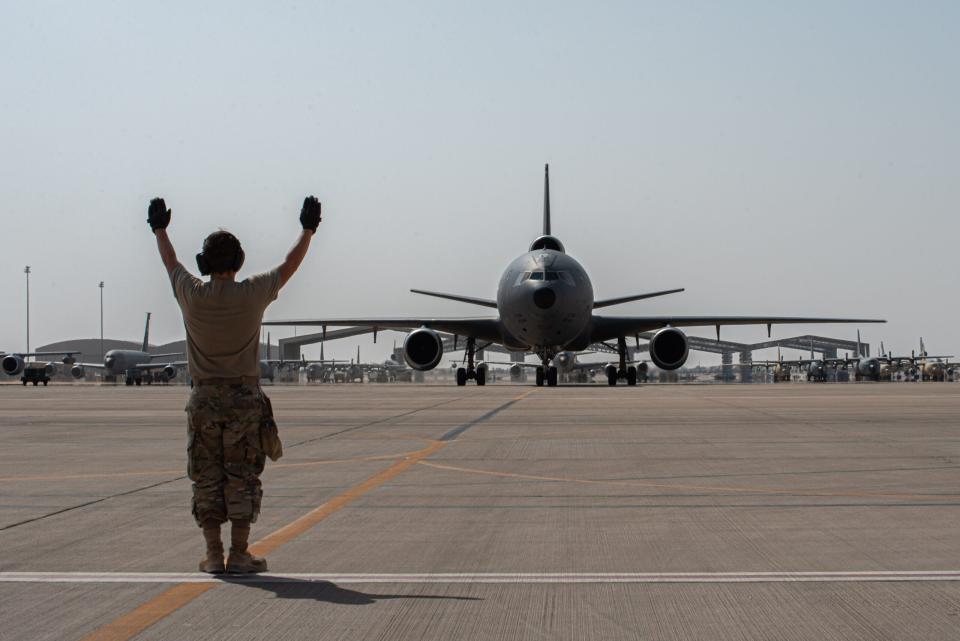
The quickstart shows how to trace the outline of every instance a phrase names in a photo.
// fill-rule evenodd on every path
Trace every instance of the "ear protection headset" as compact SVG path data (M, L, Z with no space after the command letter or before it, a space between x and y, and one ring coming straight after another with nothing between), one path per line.
M196 254L196 262L201 275L206 276L210 275L212 271L211 267L205 255L208 248L208 244L205 240L203 250L201 253ZM233 256L229 267L224 271L239 271L245 259L245 253L237 240L237 249Z

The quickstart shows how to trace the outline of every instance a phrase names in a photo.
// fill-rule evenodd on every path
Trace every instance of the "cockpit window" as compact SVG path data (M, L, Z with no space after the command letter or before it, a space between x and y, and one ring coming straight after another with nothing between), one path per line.
M553 281L562 280L570 284L574 284L572 277L567 272L549 271L535 271L533 272L527 272L522 275L520 282L528 280L537 281Z

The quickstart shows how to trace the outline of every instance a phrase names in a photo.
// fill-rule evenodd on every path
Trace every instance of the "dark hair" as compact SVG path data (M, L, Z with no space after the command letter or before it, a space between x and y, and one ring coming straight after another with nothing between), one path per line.
M204 240L202 254L198 255L198 265L202 262L201 271L208 273L218 273L234 271L239 271L244 259L244 253L239 240L232 234L224 230L219 230L212 233Z

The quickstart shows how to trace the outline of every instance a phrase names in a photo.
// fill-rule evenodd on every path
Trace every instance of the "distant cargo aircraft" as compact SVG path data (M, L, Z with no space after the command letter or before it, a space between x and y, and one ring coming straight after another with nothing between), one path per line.
M155 359L165 359L176 356L183 356L183 353L155 354L149 353L149 330L151 313L147 312L146 317L145 331L141 350L116 349L107 351L103 363L75 363L70 371L75 378L83 378L87 369L102 370L104 376L115 377L123 376L127 385L141 385L145 380L149 383L152 379L152 374L159 371L166 380L170 380L176 377L178 369L187 366L187 361L159 361ZM149 374L146 379L143 374Z
M746 316L601 316L594 313L596 309L683 291L675 289L608 299L596 300L591 280L583 266L566 252L560 240L551 234L548 166L545 168L543 234L532 243L528 251L510 263L499 280L496 300L419 290L410 291L498 310L498 316L459 318L364 318L284 320L266 321L264 325L310 326L361 326L377 330L390 329L411 330L403 344L403 357L412 368L423 371L433 369L443 358L443 344L439 331L466 338L466 366L458 369L457 384L464 385L469 378L482 385L486 379L476 371L475 352L496 343L512 351L533 352L542 362L536 369L536 384L555 386L558 381L558 368L550 361L562 351L580 351L597 342L616 341L620 361L607 374L611 386L624 379L628 385L635 385L639 376L636 367L627 363L627 339L645 331L657 330L649 342L650 359L661 369L673 370L682 366L688 357L688 340L680 327L715 326L718 334L721 325L768 325L794 323L868 323L885 321L861 319Z
M75 351L65 352L55 352L45 351L40 352L6 353L0 351L0 369L9 376L22 375L21 381L25 387L29 381L36 387L40 382L46 387L52 375L56 372L57 363L45 360L35 361L28 360L29 358L62 356L62 363L67 366L72 365L75 361L74 355L80 352Z

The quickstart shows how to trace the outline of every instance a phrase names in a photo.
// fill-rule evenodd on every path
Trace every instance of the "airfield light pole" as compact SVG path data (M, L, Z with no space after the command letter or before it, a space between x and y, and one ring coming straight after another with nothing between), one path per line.
M104 333L103 326L103 296L104 282L100 281L98 286L100 291L100 360L102 361L104 358Z
M26 351L29 355L30 349L30 307L29 284L29 276L31 272L31 268L28 264L24 269L26 280Z

